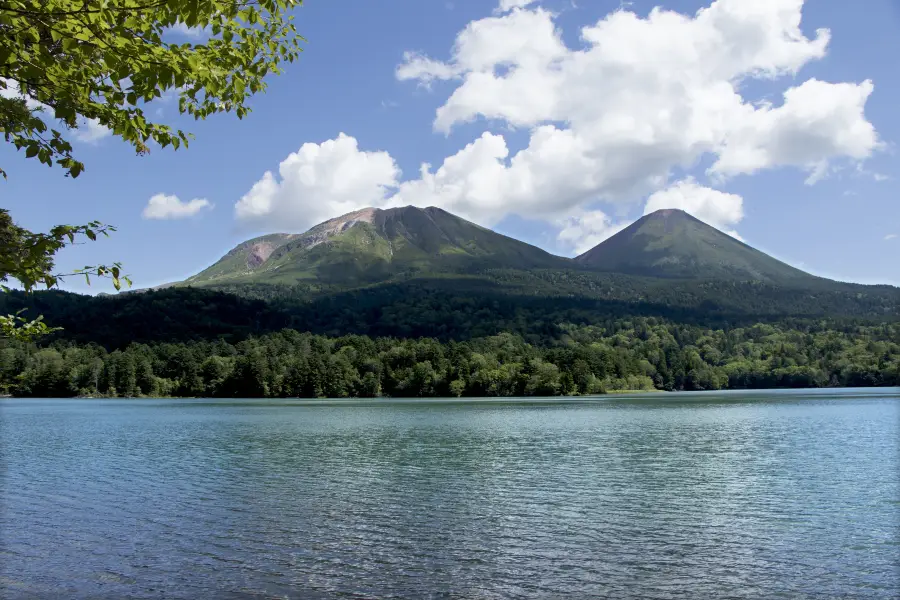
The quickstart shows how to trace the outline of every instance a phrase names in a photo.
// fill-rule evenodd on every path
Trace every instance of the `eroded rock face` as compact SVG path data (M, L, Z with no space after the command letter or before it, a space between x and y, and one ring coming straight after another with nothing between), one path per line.
M303 237L302 244L304 248L311 248L325 241L330 237L334 235L345 231L358 223L373 223L378 209L372 208L365 208L325 222L308 231Z
M273 234L251 244L236 248L235 251L246 252L246 265L248 269L252 270L258 267L269 259L274 251L286 243L298 237L300 237L296 234Z
M275 249L274 245L268 242L253 244L249 250L247 258L247 266L251 269L255 269L269 258Z
M303 234L277 234L278 239L273 239L271 235L265 240L254 243L246 249L247 254L246 265L249 270L255 270L271 258L276 259L293 249L298 248L309 249L327 241L335 235L343 232L359 223L373 223L379 210L374 208L365 208L319 224Z

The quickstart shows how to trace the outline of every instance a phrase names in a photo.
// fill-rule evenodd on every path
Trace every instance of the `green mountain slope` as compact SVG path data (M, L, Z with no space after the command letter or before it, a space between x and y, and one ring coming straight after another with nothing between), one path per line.
M233 284L314 282L324 284L356 285L382 281L402 273L467 273L490 267L521 268L519 269L569 267L571 260L552 255L538 248L479 226L437 208L404 207L387 210L368 208L327 221L302 234L275 234L253 239L238 246L209 268L185 281L182 285L204 286Z
M354 334L408 338L433 337L443 340L466 340L510 331L535 344L569 344L572 327L589 327L606 335L634 319L647 318L724 330L764 323L785 323L793 328L820 327L824 319L832 329L850 330L862 323L885 325L900 321L900 288L843 283L814 277L776 260L677 210L650 214L576 260L557 257L434 208L422 209L408 207L388 210L366 209L323 223L302 234L273 234L245 241L198 275L162 290L94 297L58 292L0 294L0 315L27 309L27 317L44 315L47 322L65 330L46 339L98 343L108 348L124 348L133 343L225 339L233 342L286 328L335 336ZM701 345L699 340L683 334L678 343ZM0 377L9 363L0 352Z
M276 233L255 238L242 243L230 251L217 262L199 274L189 279L189 281L213 281L219 279L227 279L243 275L250 275L257 267L268 259L275 250L299 236L292 234Z
M631 225L575 259L580 265L593 270L651 277L737 281L759 281L769 283L798 285L824 281L779 261L708 225L681 210L665 209L646 215Z

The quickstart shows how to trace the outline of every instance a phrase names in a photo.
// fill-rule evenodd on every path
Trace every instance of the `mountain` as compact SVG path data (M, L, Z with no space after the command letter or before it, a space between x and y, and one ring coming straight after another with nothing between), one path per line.
M777 260L753 248L737 239L710 226L681 210L664 208L647 215L575 259L579 265L594 270L648 277L737 281L757 281L765 283L799 285L823 280Z
M463 273L494 267L525 269L570 267L571 260L552 255L538 248L482 227L435 207L419 208L409 206L390 209L367 208L324 222L301 234L280 233L259 237L240 244L209 268L183 282L182 285L202 286L259 283L288 283L307 282L348 285L382 281L401 273Z
M627 314L658 315L682 321L749 323L781 317L843 317L893 319L900 316L900 289L889 286L863 286L815 277L779 261L679 210L661 210L646 216L576 259L558 257L435 208L404 207L391 209L365 208L322 223L303 233L280 233L259 237L240 244L206 270L173 286L211 289L265 302L288 315L294 328L336 334L349 331L382 335L423 335L463 337L476 330L504 331L513 328L554 332L560 322L588 322ZM233 326L239 329L246 325L238 319Z
M594 326L591 335L636 326L628 319L650 317L676 323L723 329L789 321L794 328L828 319L833 327L855 327L858 322L881 324L900 321L900 288L852 284L814 277L778 261L680 211L659 211L647 216L575 260L562 258L456 217L440 209L407 207L386 210L364 209L323 223L302 234L285 233L262 236L240 244L209 268L183 282L155 290L96 297L59 292L0 294L0 314L13 314L23 308L65 331L54 336L121 349L134 342L150 343L180 340L239 340L285 328L334 336L350 334L404 338L432 337L443 340L464 340L514 331L533 344L554 344L569 337L573 327Z

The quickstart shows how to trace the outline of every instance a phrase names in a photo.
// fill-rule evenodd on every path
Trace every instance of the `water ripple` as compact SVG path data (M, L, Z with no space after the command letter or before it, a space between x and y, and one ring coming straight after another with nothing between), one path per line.
M0 401L0 598L649 598L895 598L900 596L900 396L885 391L848 397L736 396L711 401L619 400L594 403L492 404L327 404L179 402Z

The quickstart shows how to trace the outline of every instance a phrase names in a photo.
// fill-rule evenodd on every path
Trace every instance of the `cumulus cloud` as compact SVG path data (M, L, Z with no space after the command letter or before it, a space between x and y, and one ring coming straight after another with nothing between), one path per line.
M833 84L811 79L784 92L784 101L781 107L763 106L757 109L745 109L745 118L727 132L717 161L710 169L710 173L730 175L755 173L760 170L782 165L808 168L810 175L806 182L813 185L829 171L829 159L833 157L847 157L858 160L867 159L880 144L874 126L864 118L865 103L875 87L869 80L856 84L841 83Z
M175 195L168 195L160 193L151 197L142 212L143 219L160 220L170 220L187 218L195 215L205 209L211 209L213 205L208 200L196 198L186 202L182 201Z
M356 140L344 135L319 145L308 145L280 165L278 178L269 172L237 205L237 216L245 220L272 216L268 223L309 223L367 205L438 205L487 226L512 213L559 225L560 241L577 248L576 232L596 240L618 225L596 209L600 204L633 204L650 196L650 204L673 201L724 231L732 231L742 210L742 200L687 179L672 185L674 170L692 171L703 158L712 165L705 175L715 184L729 178L785 166L803 169L811 185L847 161L863 161L881 147L876 130L865 118L864 107L874 88L872 82L827 82L815 79L794 83L803 66L826 55L831 33L823 28L808 36L800 29L803 0L718 0L691 15L657 8L644 17L622 8L581 29L582 47L571 49L564 42L554 14L528 2L502 2L493 15L471 22L458 34L447 61L409 51L396 71L397 79L427 84L440 80L453 86L445 102L435 111L434 130L447 134L460 124L491 120L529 132L526 147L511 150L504 135L487 131L437 165L423 164L417 177L401 181L395 163L387 153L359 150ZM785 76L790 83L778 105L744 97L747 80L777 81ZM337 165L358 163L366 168L347 176L360 188L350 197L347 183L328 175ZM341 146L344 153L323 149Z
M411 56L397 71L399 79L459 79L460 83L436 113L434 127L446 133L456 125L480 118L501 120L518 128L565 127L571 143L598 172L592 194L600 198L638 195L652 183L666 177L673 166L692 166L705 153L718 157L711 173L722 175L750 174L765 168L787 165L822 171L834 157L865 159L878 147L877 134L862 112L873 83L830 83L812 79L786 91L781 106L756 104L741 97L741 81L754 78L772 79L797 73L804 65L825 55L831 33L821 29L810 39L800 29L803 0L720 0L690 16L656 8L645 18L622 9L581 30L585 49L567 49L551 13L542 9L520 10L471 22L457 37L450 61L439 61L420 55Z
M78 128L72 133L77 140L87 143L94 143L113 134L112 131L104 125L100 124L97 119L86 119L82 118L78 120Z
M449 66L431 59L417 52L408 51L403 54L403 62L397 69L396 74L399 79L404 80L417 80L421 85L428 86L433 80L441 80L450 79L455 76L455 71Z
M743 218L743 198L739 195L723 192L700 185L692 178L687 178L653 194L648 198L644 211L645 215L661 209L680 209L713 226L737 238L741 239L733 229Z
M884 237L885 242L886 241L889 241L897 238L899 236L896 234L889 234Z
M307 143L280 163L277 175L268 170L235 205L235 215L241 222L266 227L276 226L281 230L302 230L327 219L367 206L386 206L390 188L397 187L400 171L392 157L386 152L368 152L359 150L357 139L342 133L336 138L319 144Z
M523 8L535 3L538 0L500 0L499 5L495 12L502 13L508 12L518 8Z
M446 158L438 169L431 173L430 165L424 165L419 179L402 183L395 201L401 204L441 206L482 224L491 225L511 213L550 220L569 215L596 188L599 164L586 155L571 132L546 125L534 131L531 145L507 160L510 153L503 136L487 132L454 155Z
M184 22L179 22L167 30L168 32L195 39L204 38L209 36L211 32L211 27L188 27Z

